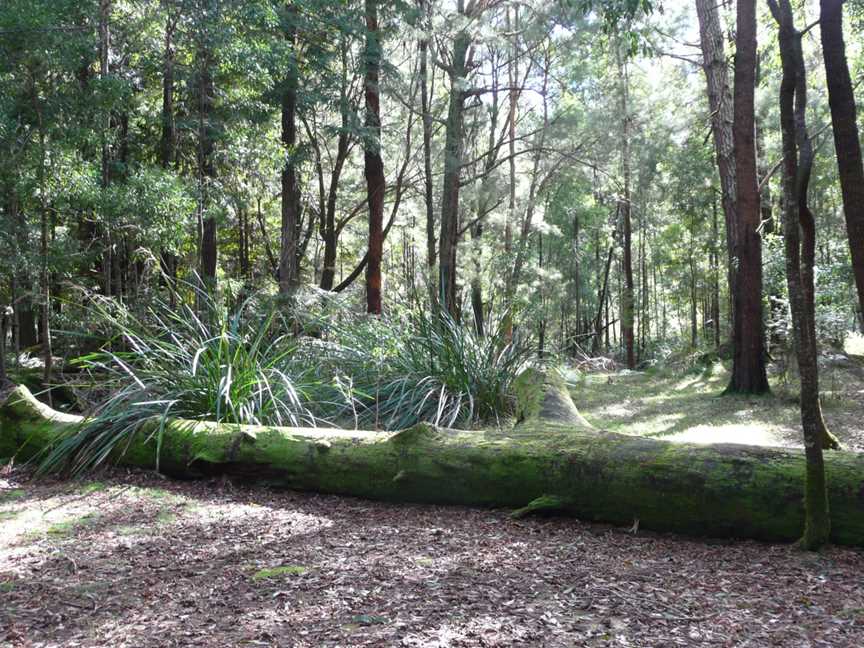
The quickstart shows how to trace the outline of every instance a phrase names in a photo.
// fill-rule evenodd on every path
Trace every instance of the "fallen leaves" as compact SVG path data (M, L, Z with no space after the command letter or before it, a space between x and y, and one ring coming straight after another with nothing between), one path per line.
M71 488L68 483L33 484L17 469L3 486L16 495L1 499L0 568L0 646L54 647L287 646L299 648L325 646L481 647L486 646L864 646L864 556L858 551L832 548L815 557L783 546L744 542L707 542L586 524L572 519L510 520L505 512L448 507L379 504L355 499L228 486L219 482L168 482L143 473L115 473L92 488ZM65 521L62 534L47 530Z

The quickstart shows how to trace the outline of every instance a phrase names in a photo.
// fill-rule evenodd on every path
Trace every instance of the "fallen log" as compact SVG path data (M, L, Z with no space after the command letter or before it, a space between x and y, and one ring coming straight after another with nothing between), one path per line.
M686 444L598 431L582 425L552 421L538 415L508 430L455 431L420 425L398 432L370 432L345 430L243 426L176 420L169 422L162 438L160 472L183 479L220 473L269 485L385 500L518 508L517 514L552 510L585 519L630 526L693 535L791 541L798 538L803 528L804 453L800 450L727 444L705 445ZM61 437L76 431L83 419L54 411L37 401L24 387L17 387L0 406L0 456L31 457ZM830 452L826 456L832 524L831 538L834 543L864 546L864 456L850 452ZM122 464L152 469L156 466L155 422L146 423L118 459Z

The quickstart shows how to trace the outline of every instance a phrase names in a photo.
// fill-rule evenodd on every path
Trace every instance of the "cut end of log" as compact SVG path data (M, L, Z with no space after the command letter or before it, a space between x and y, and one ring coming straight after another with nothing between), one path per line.
M554 370L546 372L533 368L528 368L514 380L513 389L516 399L516 414L517 424L545 421L565 424L587 429L593 429L592 425L581 415L571 397L564 378L559 372Z

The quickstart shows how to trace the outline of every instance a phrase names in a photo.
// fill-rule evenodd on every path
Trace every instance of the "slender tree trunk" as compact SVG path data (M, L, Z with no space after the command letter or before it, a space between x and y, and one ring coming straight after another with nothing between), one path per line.
M801 37L794 27L792 8L788 0L769 0L769 5L780 26L779 36L783 73L780 95L781 120L784 166L784 228L787 278L792 316L794 346L798 360L801 386L800 405L806 457L805 522L802 545L814 551L827 542L830 532L830 521L822 445L828 434L822 415L819 397L817 354L815 334L814 279L815 245L815 222L807 203L807 194L813 158L813 152L806 126L806 82L804 61L801 48Z
M720 288L719 265L718 234L718 213L716 197L712 202L712 253L711 257L712 261L712 294L711 313L713 337L715 348L719 348L721 343L720 320Z
M429 49L432 42L431 31L431 0L419 0L420 7L422 14L423 36L419 42L420 58L419 68L423 135L423 191L425 211L425 222L427 251L426 256L430 305L434 306L437 300L434 277L437 260L435 226L432 161L432 117L430 101L430 77L428 63Z
M170 2L165 2L168 13L166 20L164 36L163 64L161 126L161 134L159 152L160 164L163 169L168 170L174 164L176 156L176 125L174 105L174 84L175 52L173 38L176 27L177 16L171 13ZM169 289L169 298L171 306L175 305L176 293L175 287L178 258L172 251L163 249L160 256L160 260L164 275L170 284Z
M2 307L0 310L0 388L6 385L8 381L6 367L6 341L9 330L9 316L8 318L6 307Z
M634 291L632 261L631 202L630 118L629 113L629 84L627 64L622 58L620 43L615 41L620 98L620 108L622 116L621 147L621 164L623 180L623 192L621 210L623 229L623 260L624 282L621 304L621 328L626 354L626 361L629 369L635 369L634 336Z
M613 239L606 257L605 266L602 282L598 296L598 310L594 320L594 336L592 344L592 355L599 355L601 344L602 339L601 335L605 330L606 342L606 346L609 347L609 329L608 286L610 271L616 243L618 227L618 220L620 208L620 202L616 210L616 215L615 230L613 234ZM601 325L605 307L605 326ZM598 251L597 262L599 270L599 240L598 243Z
M724 49L724 34L720 21L717 2L713 0L696 0L696 6L700 29L700 36L709 105L716 160L719 174L722 196L722 204L726 229L727 273L730 294L735 295L735 280L736 268L735 255L738 219L736 213L737 190L736 181L736 164L733 142L733 99L728 77L728 65Z
M544 54L542 85L539 91L542 98L542 110L543 120L542 127L535 142L536 152L533 156L531 173L525 212L522 219L509 285L512 296L520 284L522 271L526 257L537 201L552 175L548 174L541 179L541 163L547 154L546 149L546 141L549 130L549 95L548 90L551 65L550 52L548 47Z
M13 327L13 337L16 343L14 347L17 355L22 350L36 345L38 341L36 330L36 317L33 305L32 286L31 278L23 268L25 264L21 262L21 267L14 269L12 285ZM20 210L17 196L14 191L14 187L10 186L7 190L7 214L15 229L16 241L18 245L19 259L24 260L24 256L30 248L27 235L28 225L25 214Z
M457 286L457 252L459 233L459 197L464 141L464 105L466 94L464 87L467 76L467 57L470 44L470 36L465 30L457 34L455 38L449 71L450 83L450 91L445 140L443 184L441 203L439 246L439 277L438 288L440 304L454 318L458 317ZM464 1L459 0L460 13L464 15Z
M299 214L299 192L296 169L297 117L297 95L299 80L298 39L294 12L289 10L284 35L292 49L292 56L287 68L282 93L281 120L281 137L285 157L285 161L281 174L281 208L280 251L278 275L280 294L289 296L299 284L299 261L298 257L300 229Z
M214 215L208 214L210 207L210 187L216 176L214 158L214 128L212 123L215 94L213 75L213 60L211 51L202 43L198 52L199 77L198 98L199 125L198 170L201 195L199 199L200 205L201 238L200 243L201 276L208 288L216 288L217 257L217 223Z
M47 387L50 383L53 367L53 353L51 337L50 320L51 286L48 255L49 249L48 207L46 200L45 174L46 158L46 145L41 113L39 117L40 141L40 159L38 173L38 179L40 199L40 285L41 289L40 320L40 334L43 356L43 381Z
M349 134L350 130L348 98L348 45L347 40L343 39L341 50L341 68L340 111L341 127L337 140L337 148L332 170L323 219L323 227L321 233L324 244L324 254L320 288L329 291L333 289L335 278L339 231L336 224L336 212L338 193L342 172L350 150Z
M739 0L737 4L737 47L734 72L734 130L737 197L736 258L738 269L734 284L733 349L733 370L727 392L759 394L770 391L765 365L764 328L762 308L762 277L761 238L758 230L761 212L757 176L755 141L755 79L757 52L755 0Z
M378 23L378 0L365 0L366 38L365 61L365 124L367 131L364 141L364 171L367 187L367 199L369 210L369 236L368 259L366 270L366 288L367 312L380 315L382 311L382 285L381 268L383 256L383 218L385 187L385 178L381 153L381 131L379 82L382 51Z
M508 129L508 170L509 174L508 193L508 208L505 224L504 245L507 259L512 252L512 225L516 219L516 124L518 112L518 104L519 92L518 88L519 74L518 42L519 18L519 5L514 5L512 9L513 15L511 23L511 10L509 6L506 11L507 29L513 34L508 69L508 80L510 85L509 98Z
M471 301L476 333L480 336L485 335L485 319L481 278L481 266L480 257L482 248L481 244L483 231L483 220L479 217L477 221L471 228L472 243L474 248L473 255L474 268L471 280Z
M110 28L109 21L111 5L111 0L99 0L99 45L100 79L105 81L110 73L109 62L110 42ZM107 218L103 218L102 227L102 266L103 295L109 296L113 293L113 273L112 237L110 224ZM100 174L101 186L104 193L110 183L110 173L111 153L108 138L111 125L111 116L106 114L102 125L101 140L101 170Z
M843 0L821 0L820 27L836 155L843 200L843 204L853 269L861 314L861 325L864 332L864 167L857 123L856 106L843 38L842 11Z

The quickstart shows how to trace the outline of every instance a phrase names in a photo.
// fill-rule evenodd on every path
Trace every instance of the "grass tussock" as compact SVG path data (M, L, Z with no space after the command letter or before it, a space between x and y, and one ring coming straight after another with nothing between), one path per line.
M366 427L397 430L421 422L454 428L499 421L513 412L512 382L531 356L528 341L506 335L500 324L484 337L445 314L434 315L408 310L384 318L361 316L345 311L322 317L312 326L299 326L300 313L275 302L250 297L230 310L203 291L192 288L195 299L174 306L157 300L144 314L134 315L109 300L95 299L93 315L117 334L102 349L77 359L106 396L78 431L60 440L41 457L38 473L86 474L122 454L137 434L147 434L156 441L157 459L167 421L171 418L257 425ZM313 335L298 333L312 329Z

